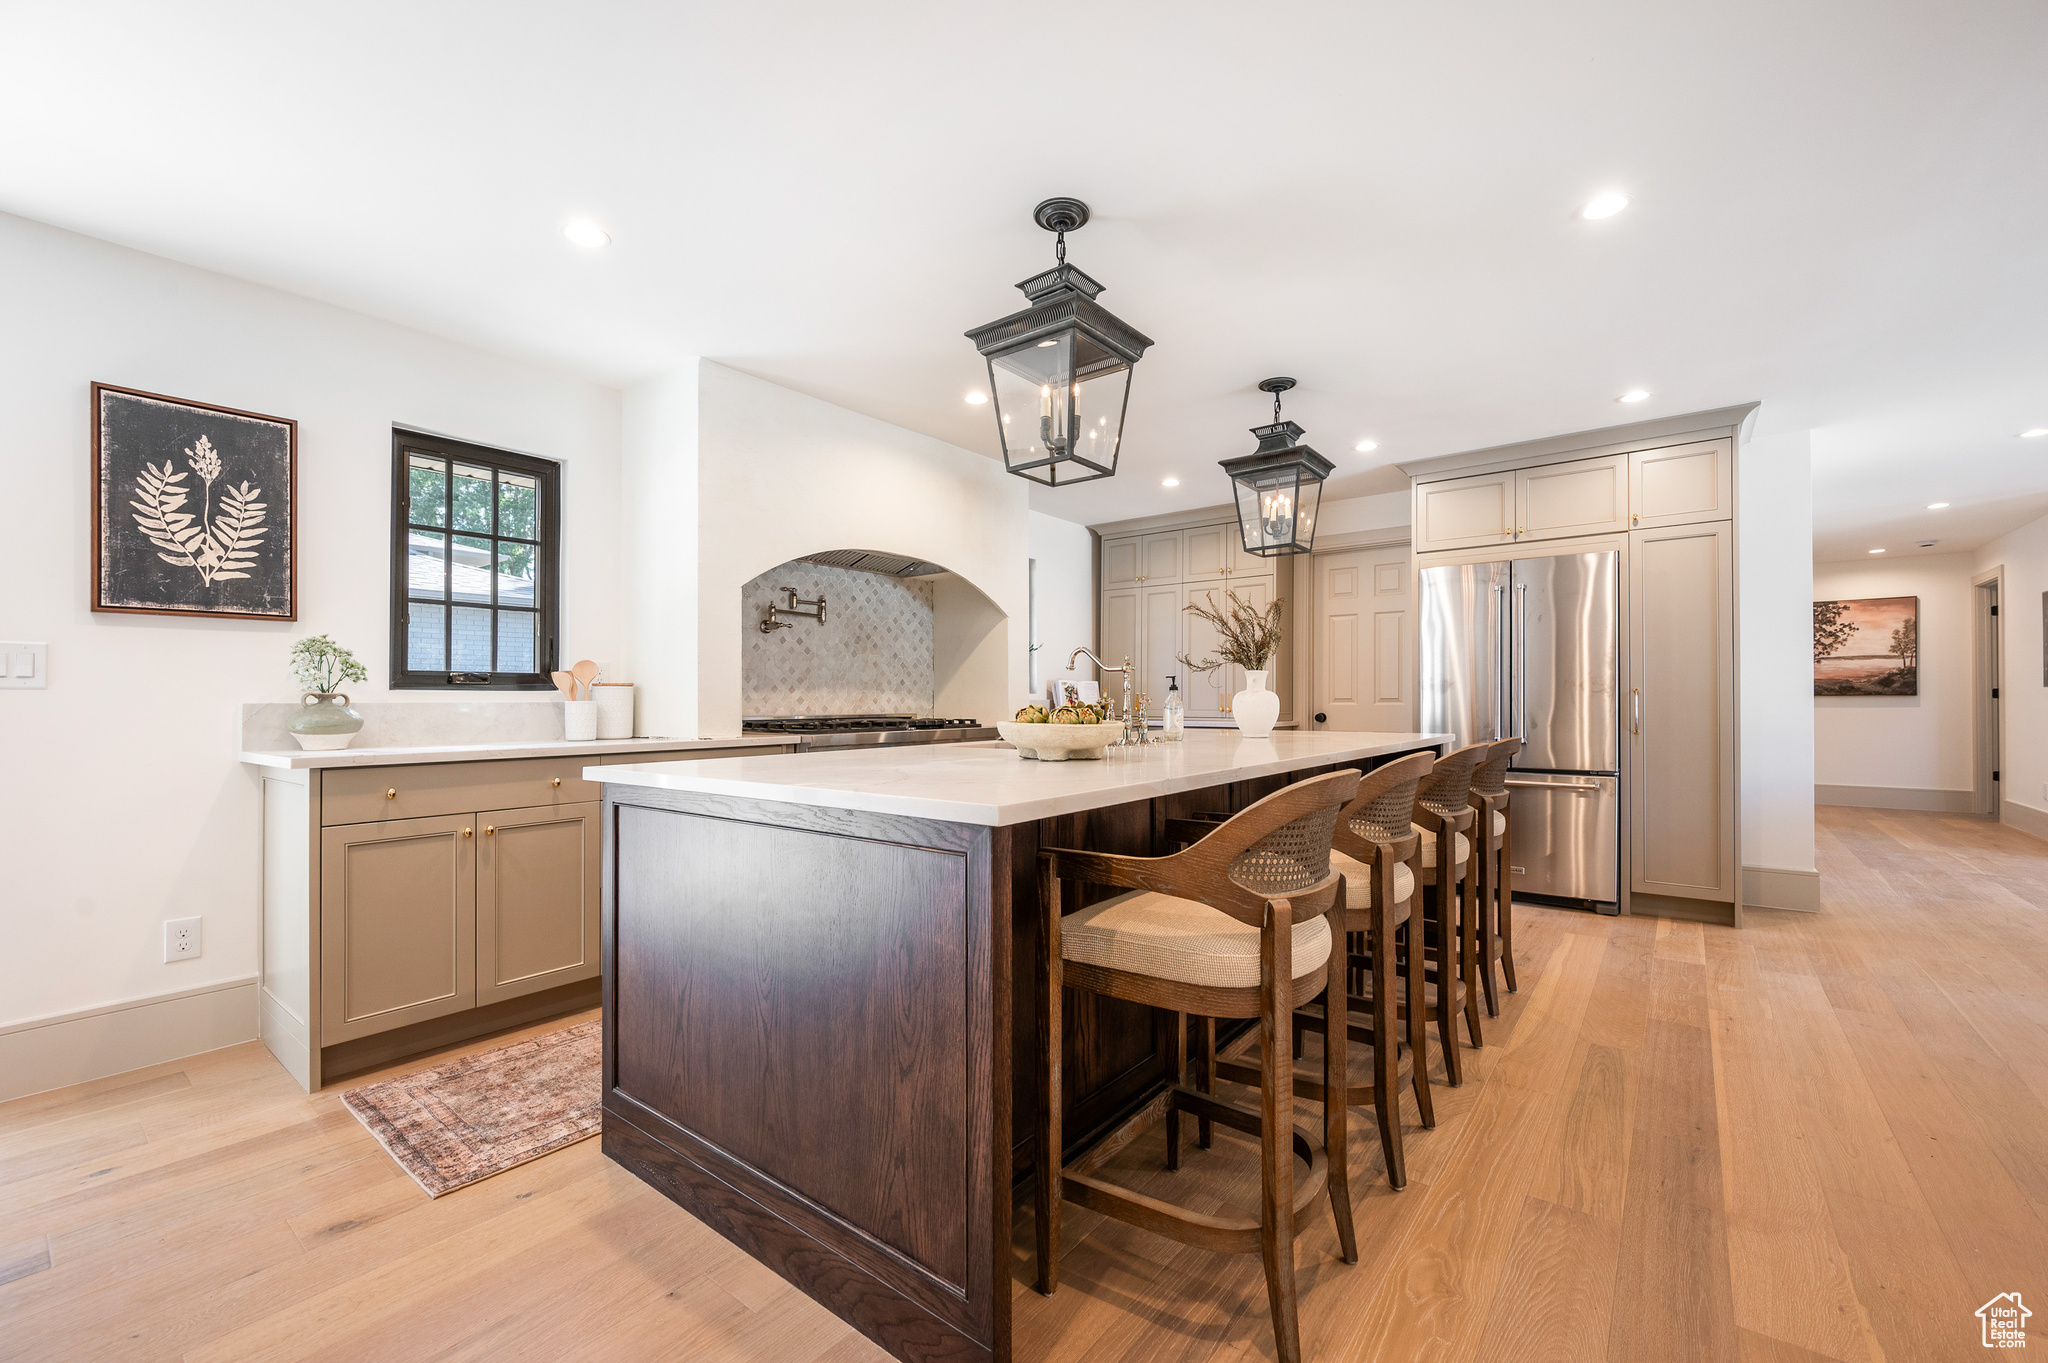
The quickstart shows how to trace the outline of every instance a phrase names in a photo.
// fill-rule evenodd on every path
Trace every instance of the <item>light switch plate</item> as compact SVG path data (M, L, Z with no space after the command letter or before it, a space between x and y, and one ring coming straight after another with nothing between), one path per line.
M0 641L0 689L45 689L47 684L48 643L17 641Z

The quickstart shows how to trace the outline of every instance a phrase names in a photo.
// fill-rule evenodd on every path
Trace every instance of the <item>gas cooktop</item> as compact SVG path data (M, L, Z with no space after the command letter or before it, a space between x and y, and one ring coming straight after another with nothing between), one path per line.
M907 715L811 715L795 716L749 717L742 722L744 733L791 736L803 750L830 747L994 740L998 732L974 719L924 718Z

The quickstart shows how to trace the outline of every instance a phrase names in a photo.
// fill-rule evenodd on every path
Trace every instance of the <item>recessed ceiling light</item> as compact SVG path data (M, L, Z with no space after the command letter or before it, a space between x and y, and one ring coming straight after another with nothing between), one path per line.
M1626 392L1617 398L1618 402L1631 404L1641 402L1648 399L1652 394L1647 390L1633 389Z
M2021 438L2035 438L2048 437L2048 427L2036 427L2020 433Z
M1927 509L1932 510L1938 510L1947 508L1950 504L1946 502L1935 502L1928 505Z
M1169 477L1162 479L1162 486L1168 488L1178 487L1181 481L1176 477Z
M1378 448L1377 442L1369 439L1361 440L1354 447L1357 452L1363 453L1370 452Z
M1886 553L1885 548L1874 548L1867 551L1868 553L1873 555Z
M591 249L601 249L611 244L611 237L596 221L586 218L577 218L569 221L563 228L564 236L574 244Z
M1598 220L1614 216L1627 208L1631 201L1628 196L1617 191L1609 191L1597 195L1581 208L1579 216L1586 220Z
M965 401L970 404L978 405L986 403L988 399L986 393L977 390L968 392L965 396Z

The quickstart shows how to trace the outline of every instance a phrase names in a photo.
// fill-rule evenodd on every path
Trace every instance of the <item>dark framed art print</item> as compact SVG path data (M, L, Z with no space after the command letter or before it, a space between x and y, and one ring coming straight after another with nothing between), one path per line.
M295 621L296 617L296 421L97 383L92 386L92 609L96 611Z

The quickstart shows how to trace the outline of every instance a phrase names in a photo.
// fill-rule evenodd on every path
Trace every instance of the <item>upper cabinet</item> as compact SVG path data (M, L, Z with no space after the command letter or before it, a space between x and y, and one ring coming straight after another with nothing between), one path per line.
M1415 484L1414 541L1416 552L1462 548L1512 542L1516 503L1515 472L1500 472Z
M1627 455L1611 455L1526 469L1516 472L1516 536L1518 540L1619 532L1628 529L1629 462Z
M1182 580L1183 531L1171 531L1105 540L1102 545L1103 587L1109 589L1134 586L1149 582L1176 582Z
M1189 529L1181 533L1183 541L1183 581L1207 581L1228 578L1243 567L1239 532L1235 522Z
M1418 553L1491 546L1732 519L1733 513L1733 442L1725 438L1418 483L1414 484L1415 549Z
M1719 439L1637 452L1629 456L1631 527L1639 529L1733 519L1732 441Z

